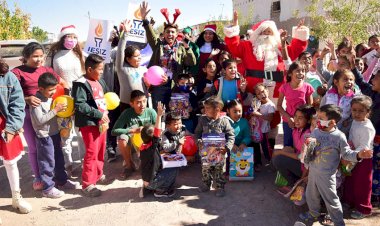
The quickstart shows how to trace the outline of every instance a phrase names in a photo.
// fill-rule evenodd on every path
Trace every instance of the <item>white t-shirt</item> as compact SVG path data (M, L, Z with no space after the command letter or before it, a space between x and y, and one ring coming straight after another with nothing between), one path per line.
M266 115L273 113L276 111L276 108L273 102L269 100L267 103L263 104L260 105L259 109L261 114L265 116ZM268 133L270 130L270 122L266 120L263 120L262 126L261 131L262 129L262 133Z

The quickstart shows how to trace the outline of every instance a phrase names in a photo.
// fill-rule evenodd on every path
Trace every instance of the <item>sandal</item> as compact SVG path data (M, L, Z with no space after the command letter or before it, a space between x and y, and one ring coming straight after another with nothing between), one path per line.
M323 219L321 223L322 225L329 226L334 226L334 223L331 218L329 214L326 214Z
M352 217L350 218L357 219L362 219L370 215L368 214L364 214L356 210L353 210L350 215Z
M313 222L318 221L318 216L314 216L309 212L303 212L305 213L301 213L299 216L300 219L305 222Z

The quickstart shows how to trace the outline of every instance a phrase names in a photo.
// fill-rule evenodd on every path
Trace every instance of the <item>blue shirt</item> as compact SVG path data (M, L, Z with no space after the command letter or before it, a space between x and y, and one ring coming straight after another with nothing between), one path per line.
M228 100L233 100L237 98L237 91L238 93L237 86L237 82L234 78L234 80L229 80L223 79L222 96L221 95L223 103L226 104Z
M231 120L231 126L233 127L235 135L235 140L234 144L238 146L240 146L243 142L245 145L249 145L251 142L250 130L248 121L246 119L242 118L236 122L232 122Z

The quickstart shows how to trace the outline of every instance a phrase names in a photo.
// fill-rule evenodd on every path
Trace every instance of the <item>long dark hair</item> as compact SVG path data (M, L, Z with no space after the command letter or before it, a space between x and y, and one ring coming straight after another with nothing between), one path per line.
M300 136L309 129L310 129L311 125L311 121L313 117L316 113L316 111L314 107L310 105L304 104L306 105L302 105L298 107L297 106L296 112L298 111L302 113L305 118L306 118L307 122L306 126L303 128Z
M220 49L222 44L222 40L215 32L214 35L212 42L211 40L211 44L212 48L218 48ZM198 38L195 43L196 43L196 45L200 48L205 44L204 35L205 31L201 32Z
M53 58L55 54L59 52L60 50L64 50L66 49L64 46L64 41L66 37L66 35L64 35L59 41L54 43L51 47L48 55L52 58ZM85 65L83 53L78 41L77 45L73 48L73 51L80 61L82 70L85 71ZM50 66L53 67L53 65Z
M287 72L286 81L287 83L291 82L291 76L294 70L299 69L297 68L305 69L305 65L302 63L298 61L293 62L291 65L290 65L288 70Z
M23 61L24 65L26 63L28 58L37 50L41 49L43 53L45 53L45 49L44 48L40 43L36 42L30 42L24 47L22 53Z

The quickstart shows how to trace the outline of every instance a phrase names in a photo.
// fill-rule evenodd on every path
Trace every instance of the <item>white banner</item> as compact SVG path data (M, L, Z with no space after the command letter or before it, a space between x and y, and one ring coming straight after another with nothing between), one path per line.
M110 34L113 28L113 24L112 21L106 20L94 19L90 19L90 22L88 36L84 50L86 53L91 54L91 53L96 54L103 57L105 63L109 63L110 61L111 42L108 41L110 37Z
M129 2L127 15L127 19L131 20L132 22L132 28L129 33L127 39L127 41L132 41L142 43L146 43L146 33L144 28L140 10L140 5L136 3L132 2Z

